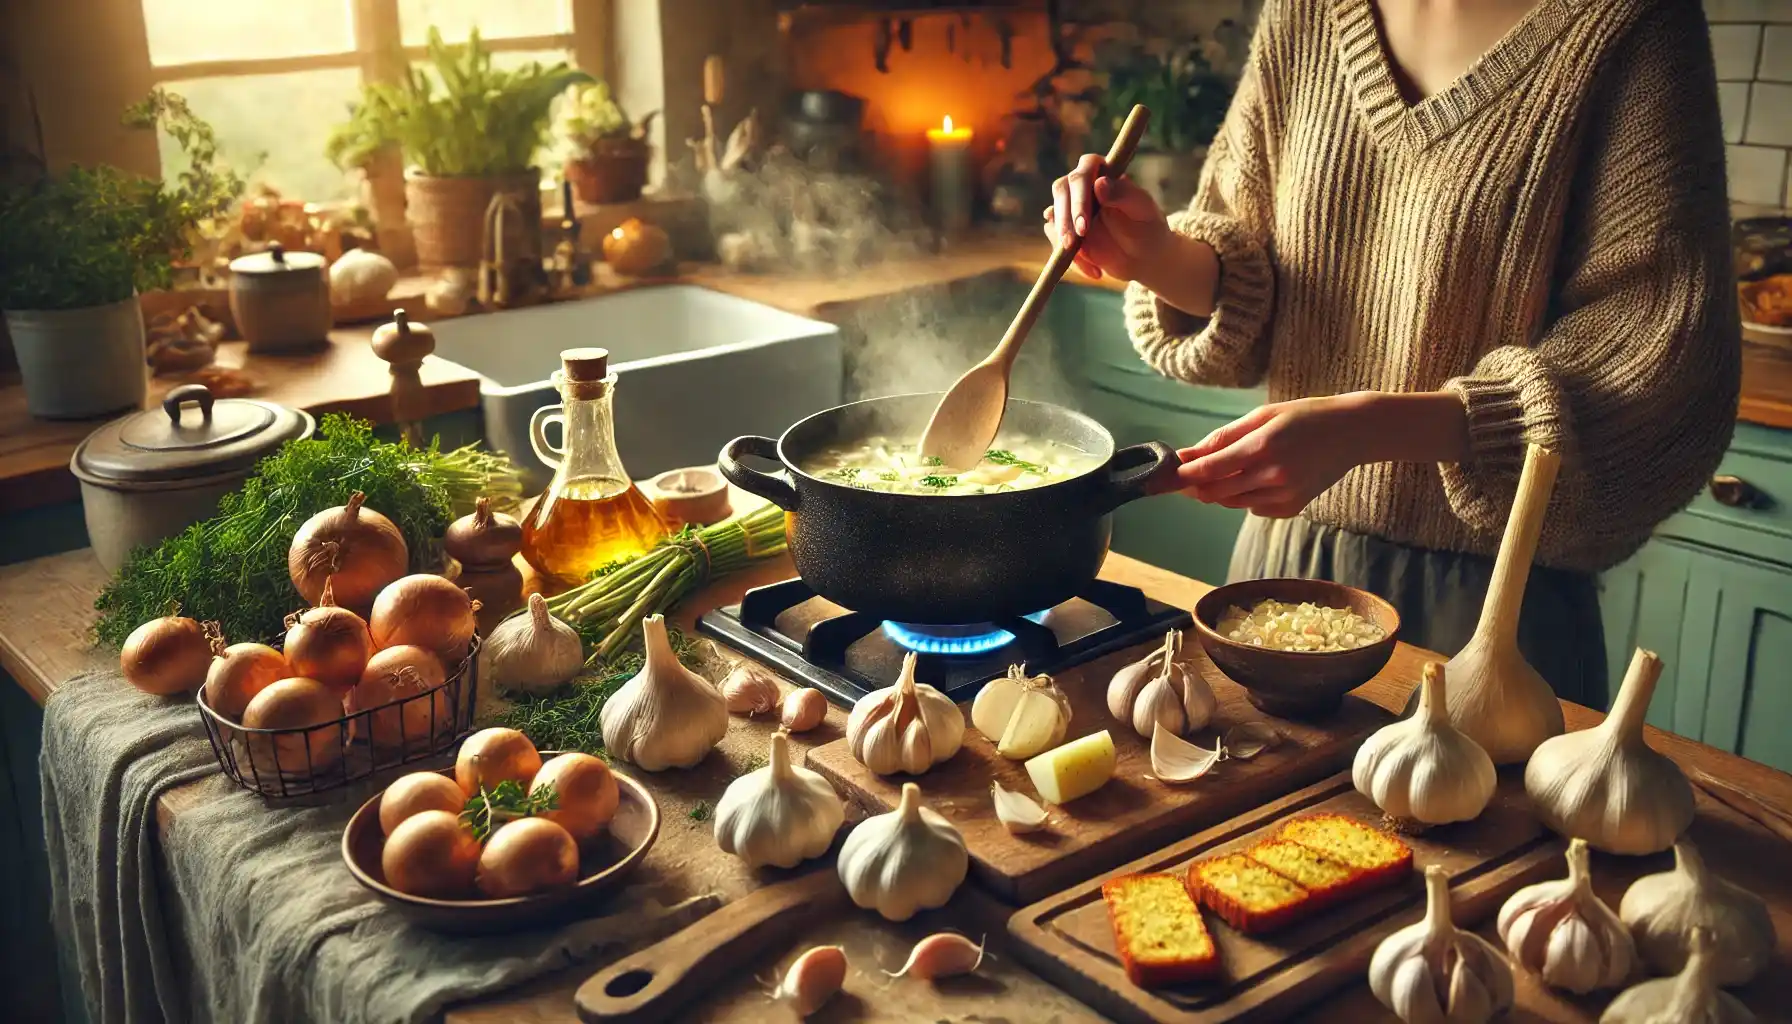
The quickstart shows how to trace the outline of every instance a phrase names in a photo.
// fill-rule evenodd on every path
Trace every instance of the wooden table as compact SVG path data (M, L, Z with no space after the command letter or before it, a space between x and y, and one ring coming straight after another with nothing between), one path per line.
M823 943L841 943L856 966L848 991L852 997L815 1019L870 1021L1018 1021L1077 1024L1104 1018L1022 968L1000 945L1008 909L967 887L947 907L898 927L866 913L847 914L790 939L789 947L768 950L758 974L768 976L800 948ZM40 700L69 676L110 662L111 655L87 647L84 637L92 618L91 601L105 577L89 552L81 551L0 568L0 665ZM669 896L710 891L735 899L758 884L751 872L715 848L708 824L691 820L690 811L700 803L713 804L739 764L763 752L772 725L735 719L722 746L723 758L708 761L706 770L651 777L667 823L643 871ZM1792 964L1792 878L1779 868L1789 851L1752 823L1701 796L1695 835L1713 868L1770 899L1781 939L1780 964ZM978 979L937 989L921 984L879 984L876 968L897 969L915 938L947 926L990 938L997 958ZM571 994L590 970L574 969L449 1012L452 1024L574 1024ZM1792 776L1679 737L1650 729L1650 743L1685 765L1699 767L1783 806L1792 806ZM1209 586L1115 554L1104 568L1103 577L1141 587L1153 597L1189 608ZM763 1022L768 1013L760 977L717 979L714 991L693 1012L705 1020ZM1402 644L1386 670L1356 693L1393 711L1402 707L1429 653ZM693 599L673 618L686 627L700 610L736 600L746 588L789 577L792 567L782 557L722 581ZM1565 1002L1520 976L1520 1009L1509 1020L1584 1024L1596 1020L1598 1003ZM1395 1019L1358 984L1312 1012L1308 1019L1336 1022L1390 1022ZM1780 970L1742 994L1758 1007L1792 1006L1792 972ZM801 748L838 738L846 713L833 707L824 726L796 738ZM163 829L180 814L190 789L166 794L157 814ZM1586 728L1602 717L1589 709L1566 704L1569 728Z

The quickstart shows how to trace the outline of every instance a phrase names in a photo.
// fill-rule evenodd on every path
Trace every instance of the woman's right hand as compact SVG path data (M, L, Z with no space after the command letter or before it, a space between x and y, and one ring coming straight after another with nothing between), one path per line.
M1164 215L1149 192L1126 178L1107 175L1103 156L1085 153L1071 172L1053 182L1054 205L1044 211L1046 236L1056 245L1069 237L1081 237L1082 243L1074 264L1092 279L1108 275L1120 281L1133 281L1171 233Z

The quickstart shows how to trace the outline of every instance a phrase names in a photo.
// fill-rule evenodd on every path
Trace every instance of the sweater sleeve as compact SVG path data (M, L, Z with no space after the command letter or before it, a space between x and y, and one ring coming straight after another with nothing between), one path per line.
M1488 352L1469 373L1444 385L1466 403L1470 445L1468 461L1441 467L1444 489L1455 513L1476 530L1497 533L1509 513L1526 443L1538 443L1564 457L1542 543L1542 558L1557 557L1568 532L1597 549L1581 556L1609 564L1629 555L1652 527L1688 503L1716 467L1733 432L1740 385L1740 324L1728 237L1725 162L1708 29L1696 2L1658 4L1632 31L1605 78L1607 90L1589 119L1582 167L1572 188L1558 290L1541 336L1530 346L1504 346Z
M1195 198L1187 210L1169 216L1171 229L1213 247L1221 270L1213 316L1202 320L1170 305L1135 281L1126 287L1124 305L1127 329L1142 359L1158 372L1185 382L1248 387L1261 381L1267 361L1267 330L1275 292L1269 231L1273 212L1264 69L1277 5L1269 4L1263 12L1245 69L1222 127L1208 149Z

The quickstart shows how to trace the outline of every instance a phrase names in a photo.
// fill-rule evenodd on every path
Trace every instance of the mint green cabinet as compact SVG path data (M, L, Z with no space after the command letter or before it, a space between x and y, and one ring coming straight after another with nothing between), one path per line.
M1695 547L1666 541L1652 541L1632 558L1600 577L1599 588L1608 664L1614 690L1635 649L1640 646L1656 652L1664 661L1664 669L1646 719L1651 726L1697 737L1704 709L1691 707L1685 715L1679 715L1676 699L1684 669L1679 655L1691 571L1700 554ZM1687 686L1688 700L1696 700L1704 687Z
M1695 566L1688 593L1687 634L1683 634L1682 652L1688 666L1705 677L1704 713L1699 739L1785 771L1792 771L1792 683L1788 670L1792 665L1792 570L1773 563L1715 553ZM1677 711L1688 702L1677 701Z

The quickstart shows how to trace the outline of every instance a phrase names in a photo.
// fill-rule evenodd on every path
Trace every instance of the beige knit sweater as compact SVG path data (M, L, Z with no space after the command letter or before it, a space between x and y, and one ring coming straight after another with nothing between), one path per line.
M1449 88L1409 107L1397 88L1370 0L1267 0L1235 101L1211 149L1192 207L1169 218L1174 229L1213 245L1223 267L1214 317L1202 322L1162 303L1135 282L1126 293L1127 324L1143 360L1163 374L1191 382L1239 386L1265 383L1272 401L1360 390L1456 392L1467 406L1472 458L1461 464L1378 463L1357 467L1307 507L1308 519L1424 548L1494 554L1528 441L1565 456L1538 555L1541 563L1597 571L1624 559L1706 482L1731 437L1739 390L1740 331L1728 237L1723 145L1708 30L1698 0L1546 0Z

